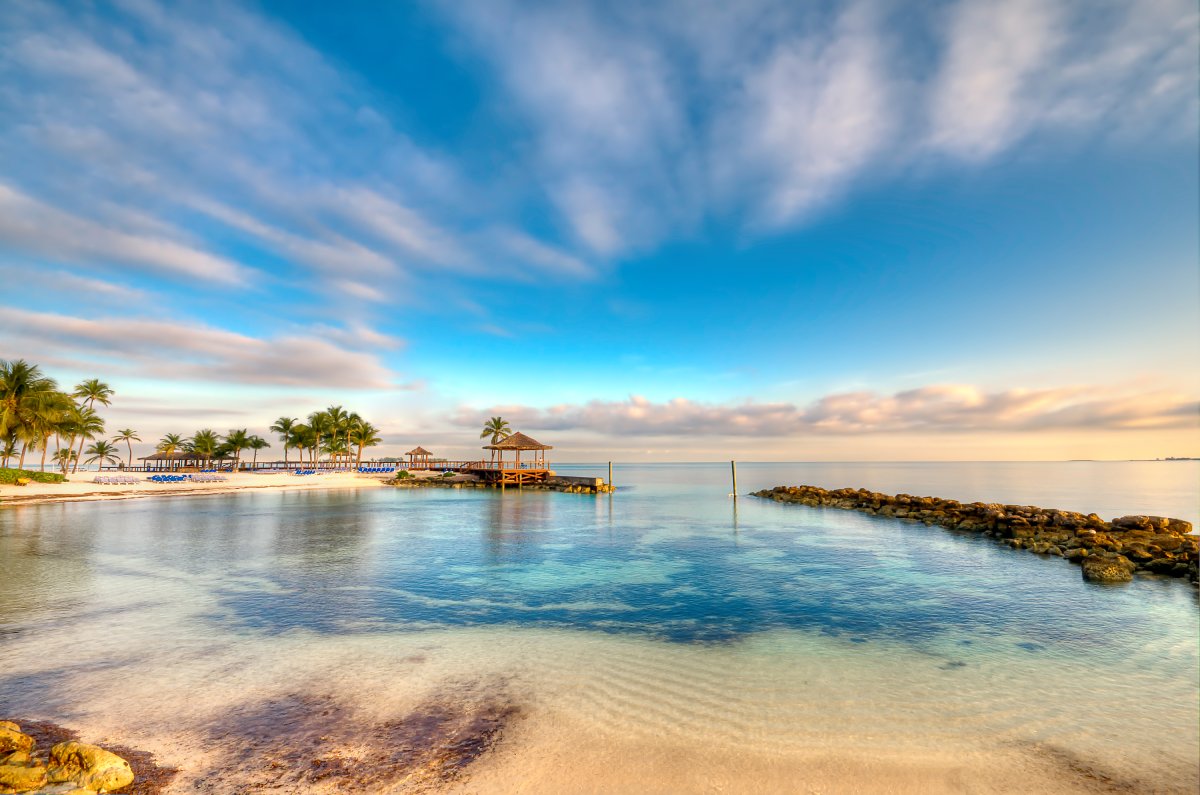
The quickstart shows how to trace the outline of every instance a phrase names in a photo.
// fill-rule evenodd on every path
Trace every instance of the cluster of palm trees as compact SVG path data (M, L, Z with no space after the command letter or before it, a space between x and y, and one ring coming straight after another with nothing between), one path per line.
M335 465L349 466L352 457L360 467L364 449L381 444L380 430L355 413L346 411L340 406L331 406L325 410L309 413L306 423L291 417L280 417L268 430L278 434L283 446L285 467L289 462L289 449L299 451L299 463L315 463L325 453ZM243 451L253 450L252 464L256 465L258 451L271 446L268 441L243 429L230 429L223 437L211 429L201 429L186 438L179 434L166 434L155 449L166 454L186 453L204 461L233 459L234 468L240 467Z
M14 458L23 469L28 455L39 453L43 471L52 445L55 451L50 458L65 474L76 471L80 462L118 465L121 452L126 452L126 465L132 467L132 442L142 440L134 429L123 429L110 439L104 439L105 423L95 406L110 406L114 391L109 385L95 378L82 381L69 392L61 389L55 380L43 374L40 368L23 360L0 360L0 467L7 467ZM299 451L300 462L314 463L325 453L334 463L361 465L364 449L381 444L380 430L357 414L334 405L312 413L304 420L281 416L268 430L281 436L286 465L290 448ZM165 435L155 448L161 453L188 453L207 461L234 459L234 466L240 466L244 451L251 451L254 465L259 451L271 446L267 440L244 429L232 429L223 436L211 429L200 429L188 437L173 433ZM126 451L120 451L118 444L125 443Z
M310 413L305 421L292 417L282 416L269 428L271 432L278 434L283 444L285 465L288 460L288 449L297 449L302 464L307 453L309 463L315 463L321 453L327 453L332 461L348 465L351 457L355 457L355 466L361 466L364 448L376 446L382 442L377 428L354 412L348 412L341 406L331 406L324 410Z
M185 438L180 434L167 433L156 446L156 451L170 455L185 453L199 460L212 461L226 461L233 458L234 467L240 467L242 454L246 450L253 451L252 461L256 464L258 451L270 447L270 443L261 437L250 433L247 429L230 429L224 437L211 429L197 430L192 436Z
M0 466L7 467L15 457L19 468L24 468L27 455L40 452L40 467L44 470L52 441L55 451L51 459L65 474L76 471L81 459L86 463L118 461L115 442L126 441L132 460L131 442L140 439L132 429L123 429L111 440L96 440L104 433L105 423L95 408L97 404L109 406L114 392L109 385L97 379L83 380L69 392L61 389L55 380L44 375L38 366L20 359L11 361L0 360ZM90 441L94 443L85 449L84 445Z

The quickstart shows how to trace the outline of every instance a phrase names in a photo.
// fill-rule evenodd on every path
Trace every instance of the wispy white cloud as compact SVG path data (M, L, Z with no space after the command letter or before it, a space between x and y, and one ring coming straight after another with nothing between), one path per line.
M228 284L244 284L249 270L229 259L211 254L197 247L175 240L151 235L126 232L53 208L0 182L0 241L18 250L41 256L60 263L69 262L110 266L133 265L148 271Z
M284 26L241 6L165 6L151 0L139 0L101 9L67 10L50 3L24 2L0 6L0 151L0 176L24 202L18 215L9 208L0 235L0 246L73 262L97 260L114 251L123 261L228 281L257 275L245 263L259 261L247 245L269 251L268 265L279 258L309 270L313 278L297 282L320 294L329 288L364 298L369 283L373 302L405 292L411 278L444 281L448 273L487 278L497 272L467 200L485 191L464 181L454 158L417 144L378 110L366 80L332 63ZM56 224L70 222L61 236Z
M122 315L88 318L0 307L0 358L26 358L79 365L85 361L102 361L109 372L167 381L180 380L208 383L268 385L290 387L326 387L332 383L348 389L384 389L401 387L398 377L373 352L382 340L394 348L399 342L360 326L331 330L287 331L264 339L200 324L136 318Z
M889 60L876 12L861 4L848 7L825 31L787 38L777 43L765 60L744 74L742 90L730 119L718 118L718 125L732 123L730 138L719 135L712 159L723 182L736 191L744 183L746 173L756 174L756 184L765 188L758 212L764 222L775 225L791 222L838 195L848 183L857 178L887 142L897 126L897 89L889 74Z
M1053 72L1055 50L1063 44L1061 9L1053 0L1010 0L1006 2L962 1L951 12L951 21L946 36L946 53L931 98L932 143L954 154L973 159L986 159L1006 147L1037 120L1029 107L1030 95Z
M66 306L76 301L85 300L90 307L105 306L124 309L144 305L151 300L151 294L123 283L81 276L62 270L14 264L0 264L0 283L20 286L28 301L34 296L45 296Z
M581 259L561 249L549 245L544 242L513 229L499 229L494 232L493 238L498 246L509 253L518 265L522 266L519 270L535 270L542 275L589 279L595 275L594 269Z
M538 135L530 167L566 225L582 243L601 256L612 256L687 234L706 216L742 218L753 231L799 223L861 183L891 178L933 157L985 165L1032 136L1068 131L1092 140L1121 135L1135 144L1196 134L1197 10L1189 0L996 0L960 0L927 8L865 0L834 6L757 0L741 3L669 3L648 7L593 3L551 7L508 1L446 4L445 12L498 67L514 107Z
M1024 389L988 392L971 385L933 385L886 395L868 392L830 394L804 406L786 402L772 403L710 404L681 398L659 403L635 396L623 401L597 401L540 408L516 405L499 405L481 409L461 408L452 419L458 426L473 426L480 415L501 415L520 427L554 430L583 430L610 435L690 437L695 435L776 438L806 434L845 435L880 433L942 433L1078 429L1117 430L1195 429L1200 423L1200 401L1172 392L1135 392L1087 387Z

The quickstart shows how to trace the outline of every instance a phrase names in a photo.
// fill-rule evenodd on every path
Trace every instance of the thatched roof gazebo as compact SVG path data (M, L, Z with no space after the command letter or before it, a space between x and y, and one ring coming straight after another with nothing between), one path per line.
M500 468L503 469L503 455L505 451L515 451L516 469L521 469L520 452L524 451L534 451L533 469L546 469L546 462L545 451L553 449L552 446L543 444L532 438L520 432L516 432L492 445L486 445L482 448L499 452Z
M421 446L419 446L409 451L405 454L409 457L410 466L420 463L426 467L428 467L432 453Z
M157 452L151 455L141 457L137 460L146 462L144 466L148 469L174 469L181 465L185 467L198 467L205 461L204 457L195 453L181 452L171 453Z

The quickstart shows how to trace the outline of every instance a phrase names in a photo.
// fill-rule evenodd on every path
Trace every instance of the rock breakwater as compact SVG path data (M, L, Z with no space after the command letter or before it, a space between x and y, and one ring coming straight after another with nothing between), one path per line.
M1198 554L1200 539L1193 535L1191 522L1159 516L1130 515L1107 521L1097 515L1030 506L960 501L903 494L891 495L850 488L830 490L814 486L780 486L755 492L753 496L814 507L831 507L935 525L954 530L980 533L1017 549L1058 556L1080 564L1084 579L1102 582L1123 582L1131 580L1136 571L1187 578L1195 585L1198 581Z

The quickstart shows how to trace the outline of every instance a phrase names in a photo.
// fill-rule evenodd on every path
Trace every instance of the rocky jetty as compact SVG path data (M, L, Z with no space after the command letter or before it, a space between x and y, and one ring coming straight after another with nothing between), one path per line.
M1192 534L1191 522L1158 516L1132 515L1106 521L1096 515L1029 506L959 501L903 494L889 495L858 489L829 490L813 486L780 486L756 492L754 496L790 503L852 510L990 536L1013 548L1062 557L1080 563L1084 579L1100 582L1129 582L1136 571L1185 578L1197 584L1199 538Z
M43 756L36 748L34 738L22 732L19 724L0 720L0 795L11 795L15 793L30 793L50 795L93 795L117 791L132 784L135 777L129 762L115 754L97 746L71 741L60 742L51 747L47 756Z

